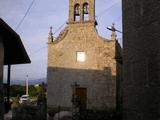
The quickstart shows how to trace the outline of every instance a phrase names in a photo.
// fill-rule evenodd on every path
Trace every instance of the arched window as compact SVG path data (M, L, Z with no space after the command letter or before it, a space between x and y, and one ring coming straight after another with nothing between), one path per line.
M88 21L89 19L89 7L88 3L84 3L83 6L83 19L84 21Z
M80 5L78 4L77 3L74 7L74 21L80 21Z

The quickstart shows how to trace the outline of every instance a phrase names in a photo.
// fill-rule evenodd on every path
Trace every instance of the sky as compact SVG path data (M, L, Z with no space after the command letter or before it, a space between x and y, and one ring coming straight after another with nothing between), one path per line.
M48 55L47 50L47 43L48 39L49 27L52 26L53 28L54 37L57 37L60 31L65 27L64 23L66 23L68 19L69 0L0 0L0 17L14 30L19 34L21 38L27 52L31 60L31 64L13 65L11 68L11 81L16 80L25 80L27 74L29 80L42 79L46 79L47 73L47 59ZM111 37L111 31L107 30L106 27L112 25L113 21L115 24L116 29L122 31L122 19L121 4L121 0L95 0L96 4L95 7L96 19L98 23L97 29L99 34L103 37L110 39ZM123 34L118 33L117 32L117 37L121 43L122 35ZM5 65L4 70L4 81L6 81L6 74L7 68ZM25 18L18 28L16 31L16 29L18 25L23 18L25 14L26 14ZM31 8L27 14L26 13L26 12L29 7L30 6ZM63 26L60 30L59 31L60 26ZM33 2L32 6L31 6L32 1Z

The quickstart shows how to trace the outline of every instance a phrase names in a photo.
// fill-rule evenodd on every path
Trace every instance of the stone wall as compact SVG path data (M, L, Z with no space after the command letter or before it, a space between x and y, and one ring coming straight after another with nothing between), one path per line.
M4 111L3 100L3 96L4 98L3 93L3 71L4 57L4 51L3 42L1 36L0 37L0 120L4 119L3 118L3 111L4 113L3 109Z
M148 0L150 1L142 0L136 0L132 1L127 0L123 0L123 32L124 36L123 37L124 42L123 44L124 48L123 59L124 71L123 80L124 78L123 85L123 116L124 120L156 120L160 119L160 61L160 33L159 35L160 27L160 2L157 0Z

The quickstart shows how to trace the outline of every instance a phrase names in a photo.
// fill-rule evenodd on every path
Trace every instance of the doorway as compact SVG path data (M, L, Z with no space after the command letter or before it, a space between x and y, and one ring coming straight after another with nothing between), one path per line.
M76 88L76 96L79 98L80 106L79 106L81 110L85 110L87 106L87 89L85 88Z

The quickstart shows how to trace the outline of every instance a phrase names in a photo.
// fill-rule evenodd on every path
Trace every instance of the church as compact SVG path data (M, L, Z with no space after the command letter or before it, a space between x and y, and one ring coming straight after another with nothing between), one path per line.
M48 109L58 109L59 107L64 110L71 110L73 105L72 99L74 95L79 98L80 106L81 109L94 110L102 110L115 109L119 107L120 101L120 84L122 71L121 50L120 46L116 39L115 31L112 31L111 39L107 39L100 36L97 32L96 27L97 23L95 19L95 0L69 0L69 16L67 24L63 31L61 31L58 37L54 39L52 32L52 27L50 30L48 40L48 57L47 80L47 103Z

